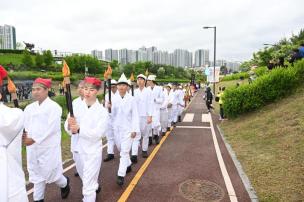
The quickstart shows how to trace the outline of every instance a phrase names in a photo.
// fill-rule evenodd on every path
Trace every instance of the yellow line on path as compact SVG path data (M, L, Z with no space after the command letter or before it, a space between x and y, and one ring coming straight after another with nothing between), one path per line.
M167 132L165 136L162 138L160 142L154 149L147 159L138 171L137 173L132 180L129 185L119 199L118 202L123 202L127 201L128 198L133 190L136 186L140 179L151 162L162 145L170 133L171 133L172 129L171 127L171 130Z

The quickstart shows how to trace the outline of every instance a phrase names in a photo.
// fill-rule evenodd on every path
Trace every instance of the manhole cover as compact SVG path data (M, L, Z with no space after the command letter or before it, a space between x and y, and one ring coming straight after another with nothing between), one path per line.
M179 191L185 199L187 199L191 201L200 202L216 202L222 200L224 196L224 191L221 187L214 183L209 181L201 180L190 179L180 184Z

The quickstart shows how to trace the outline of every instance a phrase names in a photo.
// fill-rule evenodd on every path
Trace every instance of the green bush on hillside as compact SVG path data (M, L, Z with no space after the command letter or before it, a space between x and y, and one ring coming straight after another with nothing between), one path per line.
M297 62L294 67L290 66L287 68L278 68L274 69L267 74L259 77L251 84L246 84L241 86L237 88L231 88L226 90L223 97L224 102L223 106L225 113L228 117L235 117L243 113L253 111L259 108L277 100L288 95L303 82L304 72L304 60Z
M239 73L238 73L226 76L221 79L221 81L224 81L237 80L241 79L241 77L244 79L249 78L249 74L246 72L241 72Z

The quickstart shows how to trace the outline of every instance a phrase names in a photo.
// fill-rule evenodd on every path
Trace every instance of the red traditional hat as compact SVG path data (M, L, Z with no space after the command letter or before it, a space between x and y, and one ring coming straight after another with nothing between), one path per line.
M4 68L4 67L0 65L0 86L2 86L3 79L7 77L7 72Z
M85 83L88 83L93 85L99 88L101 85L101 80L97 78L93 77L86 77L84 80Z
M51 79L48 79L38 78L34 81L34 84L41 84L48 88L52 88L51 87L52 82Z

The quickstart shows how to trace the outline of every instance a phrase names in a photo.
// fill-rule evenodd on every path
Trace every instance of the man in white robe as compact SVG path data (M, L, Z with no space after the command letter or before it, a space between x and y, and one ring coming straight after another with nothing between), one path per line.
M167 126L167 130L168 132L171 128L172 120L172 93L171 94L172 90L171 91L172 87L172 84L169 84L165 86L164 92L166 95L165 94L165 98L167 101L167 105L168 117Z
M177 90L178 94L178 122L181 122L181 116L183 111L185 107L185 99L184 101L185 94L181 85L179 85Z
M153 100L153 107L152 126L152 131L150 132L150 136L149 143L151 146L152 142L152 134L154 139L156 144L159 144L160 126L160 109L164 99L164 97L162 89L160 86L156 85L156 76L154 75L149 75L147 79L148 82L147 83L152 92Z
M132 143L136 135L136 134L140 132L139 125L139 119L137 107L135 98L131 94L127 93L128 83L127 79L123 73L117 83L117 85L119 94L115 97L112 103L107 107L111 107L112 118L114 130L114 138L115 144L120 152L120 160L117 179L117 184L121 186L124 184L124 178L126 174L131 171L131 165L130 154Z
M2 86L2 80L7 74L3 67L0 66L0 183L0 201L7 202L28 202L25 184L25 178L22 166L21 146L23 127L24 129L24 116L22 110L15 108L10 108L6 106L1 102L2 96L1 92Z
M169 97L166 87L164 86L162 91L164 96L164 99L160 109L160 117L161 129L162 135L163 137L166 133L168 125L168 105Z
M102 160L102 137L104 137L107 130L109 118L107 110L100 104L96 97L101 85L101 81L99 79L92 77L86 77L84 81L84 87L83 91L84 95L84 99L81 104L77 106L73 106L74 113L74 117L69 116L65 123L65 130L72 136L79 136L74 146L79 156L78 164L76 163L77 170L82 181L83 187L82 186L83 200L85 202L96 202L96 195L101 189L98 183L98 178L100 171Z
M102 161L106 162L114 159L114 144L115 146L114 139L114 131L112 121L111 113L109 113L109 119L110 119L108 123L108 129L106 133L107 139L107 157ZM113 97L117 95L116 93L117 91L117 81L113 79L111 79L111 101L113 101ZM105 96L105 106L109 106L107 105L111 102L109 102L109 94L108 92Z
M62 110L59 105L48 97L48 90L51 86L51 80L39 78L34 81L32 89L32 95L36 101L26 107L24 111L25 119L25 132L23 135L23 141L26 146L27 154L27 166L29 174L29 181L34 184L34 191L33 195L34 201L44 201L44 197L46 184L55 183L61 190L61 198L63 199L67 198L70 191L69 180L67 177L63 176L62 159L61 154L61 120Z
M136 101L138 113L139 113L140 131L136 136L132 144L132 154L131 159L132 163L137 163L138 150L140 142L141 136L142 138L142 154L143 158L147 158L148 156L148 150L149 132L151 128L153 108L153 100L152 93L150 89L145 87L145 85L146 77L142 74L141 74L137 76L137 81L138 87L134 92L134 96Z
M169 105L170 105L172 109L171 110L171 114L169 122L175 126L177 121L178 115L178 93L176 89L177 89L177 87L175 83L172 87L172 88L169 94Z

